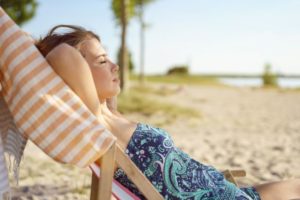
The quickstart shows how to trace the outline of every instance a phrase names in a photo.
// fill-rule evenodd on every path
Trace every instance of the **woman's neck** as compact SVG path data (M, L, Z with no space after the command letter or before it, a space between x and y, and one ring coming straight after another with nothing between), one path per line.
M111 111L108 107L106 100L100 100L99 104L97 109L96 116L100 121L102 123L106 126L106 128L112 131L118 129L116 128L127 124L129 121L122 116L122 115L115 111Z
M108 109L106 101L100 101L94 109L92 109L93 114L98 118L102 118L103 115L110 115L113 113Z
M103 125L113 134L118 138L118 143L125 149L130 138L136 127L136 123L128 120L119 113L116 111L111 111L108 107L106 101L100 101L99 108L96 116Z

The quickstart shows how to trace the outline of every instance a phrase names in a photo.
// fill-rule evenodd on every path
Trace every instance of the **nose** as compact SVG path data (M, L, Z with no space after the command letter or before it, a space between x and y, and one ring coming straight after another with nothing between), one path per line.
M114 72L118 72L119 70L119 66L116 64L112 62L111 65L112 63L112 71Z

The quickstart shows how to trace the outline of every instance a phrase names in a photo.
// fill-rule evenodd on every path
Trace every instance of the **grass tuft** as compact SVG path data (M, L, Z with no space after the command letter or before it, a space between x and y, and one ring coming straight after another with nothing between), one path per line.
M172 123L176 119L181 117L190 118L200 117L200 113L190 108L184 107L166 102L164 102L158 98L157 97L172 95L176 90L167 89L165 92L160 89L156 89L151 87L139 86L135 86L137 87L133 87L126 93L121 94L118 99L118 107L120 112L124 114L133 113L138 113L148 117L155 115L156 116L164 116L164 123Z
M210 85L219 86L223 85L217 78L204 76L198 75L149 75L145 77L145 80L148 82L167 83L181 84L196 85ZM132 80L138 81L138 76L136 75L131 75L130 78Z

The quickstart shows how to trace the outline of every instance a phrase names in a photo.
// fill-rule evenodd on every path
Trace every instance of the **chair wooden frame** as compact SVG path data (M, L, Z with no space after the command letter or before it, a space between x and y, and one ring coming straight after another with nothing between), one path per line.
M101 178L99 178L93 173L92 177L92 181L91 192L90 200L108 200L111 198L112 184L114 173L114 166L115 164L122 168L131 181L137 186L139 190L147 199L152 200L163 200L163 198L160 194L150 182L143 174L135 165L119 146L115 142L110 148L99 160L100 164L101 172Z
M155 188L143 174L127 156L121 148L115 143L111 147L100 159L100 166L102 173L100 180L94 173L92 179L91 196L91 200L107 200L111 198L112 185L114 172L114 167L115 163L124 170L127 175L138 188L145 197L150 200L158 200L163 199L159 192ZM0 12L1 16L5 16L5 14L0 5ZM13 23L8 17L6 24ZM9 34L18 33L19 29L16 28L15 32ZM8 30L13 30L12 28ZM28 44L24 42L23 44ZM35 55L34 53L30 55Z
M90 200L109 200L111 197L112 185L114 173L114 166L115 164L124 170L126 174L138 188L141 193L149 200L163 200L163 198L160 194L150 182L143 174L135 165L119 146L115 142L106 153L99 159L101 171L101 178L99 178L93 173L92 177L92 181L91 192ZM226 179L231 182L237 185L235 177L244 177L247 173L243 170L224 170L223 173Z
M236 180L236 177L245 177L246 175L246 171L244 170L226 170L222 172L224 176L227 180L231 182L237 186L238 186L238 184Z

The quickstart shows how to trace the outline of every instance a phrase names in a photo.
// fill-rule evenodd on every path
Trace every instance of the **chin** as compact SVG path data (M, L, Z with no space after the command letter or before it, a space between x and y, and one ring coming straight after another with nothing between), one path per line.
M119 95L121 91L120 87L118 87L118 88L111 92L108 96L108 98L111 98Z
M117 94L118 96L121 92L121 88L119 87L118 87L116 96Z

